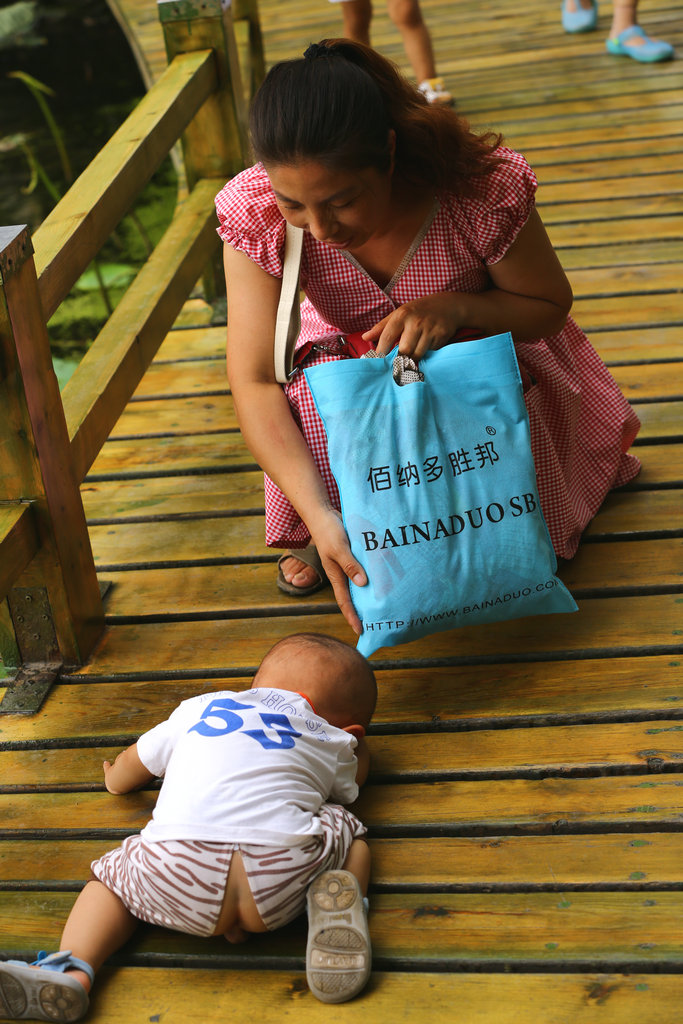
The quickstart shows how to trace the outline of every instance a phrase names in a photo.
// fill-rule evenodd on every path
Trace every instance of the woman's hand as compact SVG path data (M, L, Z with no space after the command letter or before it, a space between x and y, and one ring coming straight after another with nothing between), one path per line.
M336 510L328 508L320 518L320 523L311 528L312 540L316 547L326 574L333 588L334 594L340 609L346 620L358 636L362 631L362 626L351 600L349 589L349 578L358 586L364 586L367 582L367 577L361 565L353 556L340 514Z
M399 353L418 361L429 349L439 349L451 341L459 327L463 326L461 309L463 297L458 293L439 293L425 296L411 301L399 307L363 334L363 338L376 344L377 355L386 356L398 342Z

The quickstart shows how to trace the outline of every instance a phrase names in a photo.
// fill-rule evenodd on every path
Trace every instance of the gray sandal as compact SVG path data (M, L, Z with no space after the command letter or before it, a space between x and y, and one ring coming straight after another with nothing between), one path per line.
M355 997L366 984L371 972L371 946L366 907L358 881L353 874L345 870L328 870L320 874L309 887L307 896L308 934L306 957L307 981L312 994L324 1003L340 1003Z
M40 952L33 966L23 961L12 960L0 962L0 1016L13 1020L20 1019L44 1020L66 1024L80 1020L86 1013L89 1006L89 996L82 984L66 971L70 968L75 968L87 973L92 983L95 971L84 961L71 955L70 951L61 951L50 955Z
M281 557L278 561L278 568L277 585L279 589L291 596L302 597L311 595L324 587L328 581L319 556L316 547L310 543L305 549L289 552ZM291 557L296 558L313 568L319 578L308 587L298 587L287 581L282 572L281 565L284 560Z

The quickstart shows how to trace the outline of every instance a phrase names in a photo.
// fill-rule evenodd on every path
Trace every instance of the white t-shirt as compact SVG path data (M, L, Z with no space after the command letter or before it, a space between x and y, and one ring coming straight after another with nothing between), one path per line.
M187 839L272 845L299 845L323 830L317 812L324 801L348 804L357 798L355 738L316 715L307 700L293 692L259 687L246 692L224 691L197 696L181 703L168 719L141 736L137 744L138 755L147 770L164 779L153 816L141 833L146 840Z

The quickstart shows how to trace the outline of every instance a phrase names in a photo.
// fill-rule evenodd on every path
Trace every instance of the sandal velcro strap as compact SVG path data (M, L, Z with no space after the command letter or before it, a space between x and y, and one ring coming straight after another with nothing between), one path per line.
M64 972L69 969L77 969L83 971L88 976L92 985L94 979L94 970L88 963L83 960L72 955L71 951L59 951L48 955L46 951L40 951L36 960L31 966L38 966L45 969L60 972Z

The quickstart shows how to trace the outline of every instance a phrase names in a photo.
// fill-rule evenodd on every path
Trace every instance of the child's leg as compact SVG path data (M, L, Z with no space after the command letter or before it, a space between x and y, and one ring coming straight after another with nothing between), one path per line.
M117 897L98 881L90 881L80 893L64 928L59 952L48 956L41 954L34 965L12 960L0 963L0 1015L10 1019L33 1019L69 1022L80 1020L88 1010L92 973L100 967L106 958L123 944L135 929L137 922Z
M405 51L418 83L435 78L436 74L431 38L423 19L418 0L388 0L388 11L391 19L401 34Z
M65 924L60 943L60 950L70 950L74 956L85 961L96 971L101 967L105 960L125 943L136 929L138 921L127 909L118 897L99 881L94 880L87 883L79 895ZM91 986L88 977L82 971L72 970L72 974L89 990Z
M363 895L366 896L368 888L371 868L371 856L368 844L362 839L355 839L344 862L343 867L354 875L358 881Z
M371 0L344 0L341 4L343 23L343 37L370 46L370 36L369 32L372 15L372 5Z

